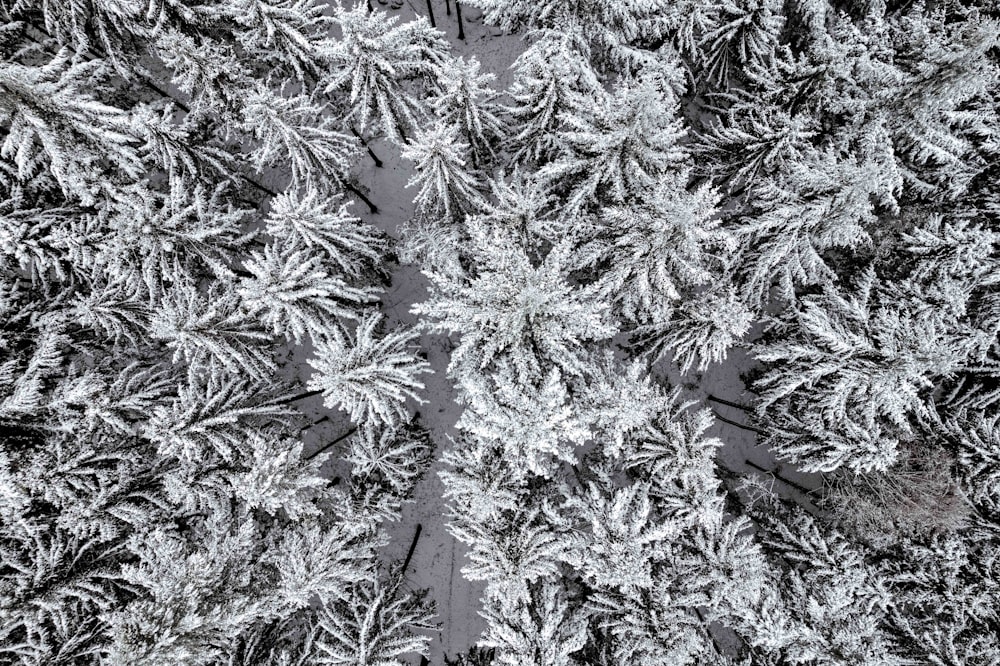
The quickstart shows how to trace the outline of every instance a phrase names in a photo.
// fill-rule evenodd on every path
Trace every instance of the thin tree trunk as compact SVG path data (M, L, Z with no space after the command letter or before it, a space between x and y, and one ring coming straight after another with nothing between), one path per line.
M247 176L241 174L240 177L263 193L264 194L273 198L277 196L277 193L273 190L265 186L256 180Z
M351 436L357 431L357 427L354 427L336 439L322 446L316 451L307 456L304 460L311 460L338 443Z
M322 390L313 390L283 398L273 403L275 405L283 405L303 400L322 394Z
M699 608L695 607L694 609L704 631L709 637L719 655L725 654L721 646L715 636L712 632L701 611Z
M432 27L436 28L436 24L434 16L432 4L431 0L426 0L427 7L428 11L429 20Z
M316 426L322 423L329 421L329 416L327 415L311 423L304 426L299 430L300 434L311 428Z
M759 465L748 459L745 459L745 464L761 472L772 476L783 483L800 491L806 494L812 494L814 491L784 477L776 471L767 469Z
M447 16L451 16L451 0L445 0L446 10L446 12Z
M759 428L734 421L723 417L713 410L713 414L717 420L723 422L741 429L760 434L765 434L765 431Z
M362 192L355 186L348 182L344 183L345 188L364 202L368 206L370 213L374 215L379 213L379 210L375 204Z
M413 537L406 556L404 560L401 572L404 575L410 563L422 531L422 524L417 524Z
M751 408L741 404L723 399L717 397L711 394L707 395L707 399L717 403L732 407L743 411L748 413L752 411Z
M374 163L377 168L383 168L383 163L373 151L361 134L351 124L350 129L353 135L360 140L365 147L369 155L373 160Z
M455 4L455 8L459 29L458 34L458 38L464 41L465 39L464 27L460 1L456 0Z

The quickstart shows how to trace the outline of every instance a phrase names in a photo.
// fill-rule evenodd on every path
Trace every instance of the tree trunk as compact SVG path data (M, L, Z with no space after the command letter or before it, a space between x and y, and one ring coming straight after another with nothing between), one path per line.
M350 129L352 133L365 147L369 155L377 168L383 168L383 163L373 151L366 141L353 125L351 124Z
M368 206L370 213L374 215L379 213L379 210L375 204L362 192L355 186L349 182L345 182L343 187L356 196Z
M723 399L717 397L713 395L709 394L707 397L708 400L744 411L744 412L748 412L752 411L750 408L744 405Z
M322 446L317 450L307 456L304 460L311 460L330 448L352 435L357 431L357 427L354 427L347 431L347 432L336 439Z
M447 16L451 16L451 0L445 0L446 10L446 12Z
M283 398L271 403L275 405L283 405L302 400L322 394L322 390L313 390L302 393Z
M405 577L405 573L410 563L422 531L422 525L417 523L413 538L404 561L401 572Z
M273 198L277 196L277 193L273 190L265 186L256 180L250 177L244 175L240 175L243 179L264 194Z
M429 20L431 24L431 26L436 28L436 24L434 16L432 4L431 0L426 0L427 7L428 11Z
M459 29L458 34L458 38L464 41L465 39L464 27L462 15L461 6L459 0L456 0L455 5L456 17L457 17Z
M330 420L328 415L327 415L315 421L300 428L300 434L322 423L326 422Z
M740 423L723 417L713 410L714 417L721 422L734 426L738 428L759 434L766 434L762 429L752 426Z

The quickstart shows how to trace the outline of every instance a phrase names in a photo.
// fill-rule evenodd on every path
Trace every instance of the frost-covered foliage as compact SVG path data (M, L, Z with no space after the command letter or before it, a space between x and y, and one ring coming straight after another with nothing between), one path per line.
M410 256L421 261L431 282L429 299L413 308L430 330L458 336L449 367L463 410L443 478L453 533L467 548L466 577L485 583L483 641L458 663L533 664L992 664L993 620L997 502L998 306L997 188L997 16L980 3L782 2L535 2L473 0L489 23L526 35L499 118L506 136L493 154L475 151L477 205L456 215L449 201L467 158L445 141L435 177L415 177L422 217L408 227ZM779 500L761 479L740 479L736 452L758 471L765 451L707 436L714 418L667 389L670 361L697 398L720 388L703 382L750 334L745 425L777 459L773 480L792 490ZM449 131L475 145L472 114ZM974 566L984 584L955 587ZM813 473L806 487L782 474Z
M382 428L371 426L362 428L350 441L350 448L344 460L353 465L351 473L353 479L354 499L359 510L380 519L399 520L402 505L412 499L416 485L432 461L433 445L429 433L413 421L408 423Z
M831 471L843 465L856 471L887 470L903 448L939 431L938 421L968 403L983 409L995 401L990 386L999 373L996 344L997 329L991 293L998 277L994 234L963 221L951 223L937 218L901 238L898 259L908 262L904 269L883 268L893 279L878 277L876 267L869 267L848 294L829 286L822 294L801 297L799 306L775 321L772 335L779 337L760 347L757 354L766 369L757 383L761 397L759 408L776 451L815 470Z
M380 583L376 580L364 582L353 589L344 602L327 606L319 619L317 640L318 652L317 664L333 666L353 666L357 664L401 665L400 656L409 653L426 654L429 636L417 634L413 630L431 629L433 614L424 602L401 589L402 579L398 572L391 572L387 583Z
M794 324L782 324L783 338L762 348L756 356L773 369L758 381L761 415L775 431L770 443L781 454L811 470L830 471L843 465L858 471L885 470L895 462L900 443L916 436L917 425L933 419L933 379L958 372L987 341L942 309L913 311L918 303L901 301L898 295L878 288L874 272L868 271L852 295L840 295L831 289L815 297L803 297L801 310L792 313Z
M439 90L430 102L436 116L447 126L458 127L462 138L469 145L474 166L495 155L493 144L504 138L505 129L498 115L497 93L489 86L496 76L488 72L481 72L481 64L474 58L456 58L441 67L437 83Z
M580 43L580 35L572 29L543 33L542 37L526 48L514 63L514 83L508 91L510 102L504 109L510 131L506 141L512 154L511 161L540 160L550 157L557 145L557 132L562 125L562 116L574 109L601 85L590 64L586 45Z
M419 400L417 391L424 388L417 375L428 372L428 365L409 348L417 333L405 329L391 331L381 337L377 331L382 316L373 313L359 322L352 337L340 328L331 328L330 335L316 348L316 357L308 362L316 371L308 383L310 388L321 392L328 407L339 407L349 413L353 421L392 424L406 416L405 401L409 398Z
M597 203L627 204L654 190L660 177L674 171L685 155L677 144L683 133L676 115L676 101L671 86L678 73L665 65L639 77L622 79L611 93L592 92L586 103L578 99L572 111L564 112L562 120L564 128L558 133L556 157L539 171L539 176L554 190L567 193L565 214L573 214Z
M386 136L396 141L404 141L425 112L408 87L413 81L418 85L425 82L445 58L446 45L441 35L423 19L399 24L399 17L389 17L385 12L372 12L361 2L348 7L338 2L334 18L342 35L324 51L324 57L332 66L322 79L326 94L342 91L349 97L350 121L357 122L362 132L370 124L377 124Z
M460 125L451 125L441 119L425 131L420 131L401 153L403 157L415 162L415 175L406 186L419 186L419 190L413 201L424 215L441 217L447 219L473 212L481 205L482 197L476 190L477 180L467 165L468 144L461 142L458 137Z
M313 664L331 644L323 630L336 609L366 608L379 593L387 598L384 655L424 650L424 638L401 639L396 623L425 625L430 610L379 568L383 518L412 496L412 485L427 463L430 446L399 402L422 387L413 376L426 366L407 352L408 332L375 337L389 245L382 234L353 215L345 194L364 195L349 175L360 146L340 109L352 107L346 92L323 90L341 74L332 55L343 42L322 2L283 0L132 7L125 3L0 3L0 379L0 662L14 664ZM391 420L383 446L355 452L350 485L336 487L323 470L332 453L317 446L296 403L306 394L289 359L305 343L339 354L322 366L331 400L350 409L365 434ZM441 43L436 33L401 31L392 47ZM356 499L380 495L392 498L370 505Z
M406 20L371 3L307 0L156 2L0 0L0 664L400 665L430 654L435 629L432 607L401 566L385 562L389 537L412 518L404 503L427 496L437 434L453 435L439 462L448 531L467 551L460 574L481 586L484 634L455 664L486 666L998 665L1000 638L1000 226L1000 15L989 1L799 0L469 0L487 23L524 35L523 50L472 20L458 55L427 19ZM395 224L404 238L397 258L418 264L428 281L392 285L394 297L423 293L420 303L392 301L421 319L416 325L389 325L379 305L391 277ZM420 350L428 333L447 334L458 419L424 384L436 354ZM498 89L497 50L514 62L507 90ZM429 402L428 426L411 408ZM396 188L370 192L358 178Z
M470 250L479 261L479 269L471 275L429 274L432 284L431 299L415 307L414 312L432 317L434 330L462 333L462 339L452 356L452 372L460 376L468 369L479 373L500 362L508 361L521 381L541 376L551 363L567 372L580 374L584 366L583 345L588 341L608 339L616 333L616 327L608 316L608 305L595 298L594 288L574 286L568 278L570 247L565 245L555 248L539 263L535 263L513 236L502 230L485 226L471 231Z
M815 520L800 510L783 511L773 505L758 518L765 530L761 537L774 564L773 577L761 602L743 621L752 644L779 655L790 663L854 664L904 664L908 662L898 653L899 647L888 626L893 598L885 577L865 560L863 551L853 546L840 534L826 530Z

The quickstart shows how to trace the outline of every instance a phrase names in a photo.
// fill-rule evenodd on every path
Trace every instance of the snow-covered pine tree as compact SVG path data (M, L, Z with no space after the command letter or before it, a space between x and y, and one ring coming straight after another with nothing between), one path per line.
M874 227L877 219L873 196L879 186L882 170L877 163L843 159L830 152L812 152L791 166L786 180L767 180L753 192L753 201L736 232L743 254L739 261L743 291L751 304L761 304L771 297L771 289L776 287L776 295L787 302L794 301L797 293L804 288L831 285L838 277L827 257L837 252L862 254L871 244L869 229Z
M779 500L758 498L750 509L770 563L766 592L755 607L746 609L735 628L751 647L790 663L861 664L903 665L907 662L888 623L892 611L893 598L885 576L866 560L867 551L852 544L841 534L824 525L799 507L781 506Z
M578 461L573 450L587 441L591 435L586 422L577 415L570 399L570 390L558 368L554 364L539 382L524 380L512 363L502 360L492 364L490 375L480 378L472 371L462 376L465 393L463 400L467 405L457 425L464 431L487 441L500 441L505 450L504 457L513 478L518 479L530 474L551 478L562 461L573 465Z
M266 233L288 247L303 246L323 253L325 260L331 262L351 285L360 280L372 281L373 277L384 277L382 259L388 249L387 239L375 227L363 223L348 210L348 204L342 202L340 198L309 189L302 191L293 189L280 194L270 202L270 209L266 222Z
M430 300L413 306L413 312L428 316L432 330L458 332L463 337L452 355L450 372L457 377L475 376L502 360L510 363L521 381L543 378L552 363L568 374L580 374L585 364L583 352L588 341L607 340L617 332L609 317L607 305L595 299L593 288L573 286L567 278L570 249L567 243L555 248L537 266L509 232L487 227L473 231L471 250L479 267L476 273L460 276L429 274L432 284Z
M196 126L213 123L212 115L224 124L238 122L244 91L253 89L254 80L249 68L241 67L234 46L222 40L213 39L204 34L191 36L182 27L165 29L150 45L151 49L163 64L172 84L186 96L184 105L190 109Z
M670 62L654 70L621 80L611 93L596 93L585 103L581 99L561 118L565 128L559 132L559 155L539 171L539 176L555 191L565 197L565 215L570 216L598 204L628 204L654 189L660 177L678 170L685 154L677 143L684 133L676 114L678 101L671 86L678 84L680 72Z
M918 312L941 311L969 328L966 335L978 338L981 343L973 351L966 366L950 376L942 377L940 408L946 414L956 409L968 408L986 412L1000 397L996 389L996 379L1000 374L1000 351L993 342L1000 331L1000 299L995 291L1000 279L1000 238L985 219L950 219L942 215L932 215L899 239L898 263L904 269L899 273L900 281L892 288L903 299L912 301Z
M504 464L504 449L501 442L479 439L463 433L441 457L448 467L438 473L445 486L444 498L450 501L455 512L466 520L481 525L505 512L516 512L520 506L521 497L525 489L524 479L515 477L509 474Z
M563 126L562 116L601 87L597 76L590 65L587 46L578 32L570 25L565 31L545 31L519 55L514 64L514 83L508 91L511 102L504 106L505 124L510 130L506 142L513 165L528 161L543 163L556 152L557 132Z
M532 587L530 597L526 599L495 597L488 597L482 613L488 623L488 629L480 645L495 648L493 663L505 666L575 666L579 663L573 656L585 646L587 638L587 625L585 613L574 605L556 582L544 580Z
M995 415L973 412L956 414L947 425L947 435L957 446L960 465L958 475L964 497L978 508L983 515L995 518L1000 516L1000 423Z
M714 182L737 191L760 183L762 177L770 176L801 158L808 147L808 140L816 133L810 130L812 119L808 114L792 116L780 108L761 105L756 99L752 98L735 103L722 116L697 135L692 148L695 173L713 178Z
M242 279L238 290L246 310L267 325L274 333L298 344L307 334L314 342L322 340L336 324L337 320L358 318L364 306L377 302L377 290L371 287L359 288L351 287L338 276L330 275L324 267L329 261L323 256L305 247L286 244L278 246L267 244L261 253L254 251L244 262L246 269L253 277Z
M598 434L599 447L589 452L580 487L564 492L560 518L571 548L567 561L580 575L595 637L591 645L607 652L609 663L695 663L716 658L718 649L712 625L732 627L760 598L765 585L763 559L743 520L726 515L723 495L713 462L721 442L705 435L712 424L711 412L691 410L693 403L679 403L677 391L667 395L655 389L658 395L644 423L628 432L619 445L612 440L613 429ZM632 567L616 567L616 557L632 562Z
M373 426L364 426L351 438L349 451L343 460L352 464L351 475L353 496L361 511L380 519L399 520L402 504L412 499L415 486L432 462L433 446L429 433L415 421L378 429Z
M633 345L651 359L658 360L670 356L684 375L692 368L702 373L711 364L725 361L731 349L748 334L753 323L753 314L730 285L714 286L693 294L681 305L673 310L669 320L638 326L633 333Z
M997 321L988 296L996 279L994 234L968 221L950 222L936 216L896 240L898 250L879 267L869 267L852 295L840 295L831 287L821 295L803 297L798 314L786 313L775 330L782 340L758 348L768 370L760 380L762 411L778 408L764 423L774 425L777 448L802 461L793 450L817 457L812 462L829 471L845 463L855 469L886 469L892 462L896 446L917 436L915 427L937 430L936 420L965 405L983 408L992 400L991 384L998 373L994 347ZM887 278L876 277L877 270L887 273Z
M997 609L1000 598L1000 577L997 563L1000 556L1000 542L995 522L961 532L939 532L904 541L882 558L880 570L893 596L889 623L897 639L902 659L938 661L942 663L991 663L1000 659L998 646Z
M410 347L417 335L415 331L399 328L380 336L377 331L382 318L379 314L369 314L359 321L353 334L339 326L331 329L327 338L316 348L316 356L308 362L316 371L309 381L308 388L322 392L326 405L330 408L338 407L347 412L354 423L393 424L406 420L406 399L421 400L416 392L424 387L417 376L429 371L427 362L418 357Z
M325 50L324 56L333 68L323 79L326 93L344 92L349 96L352 118L363 132L371 123L377 124L389 139L404 144L426 112L422 107L417 96L420 87L430 88L435 75L445 58L446 44L441 33L434 29L423 18L398 25L400 17L390 16L380 10L371 10L363 3L355 3L351 8L339 3L333 16L342 36ZM421 86L416 90L407 89L410 80Z
M238 26L233 32L235 42L258 62L282 74L283 78L306 82L317 79L325 73L327 51L335 42L331 34L333 19L327 10L327 5L309 0L242 0L229 6L222 6L217 21L231 20Z
M266 167L285 166L291 176L290 188L327 190L342 183L349 166L360 147L356 139L335 129L332 120L323 114L323 109L303 95L283 97L265 86L246 95L241 126L242 131L253 136L259 142L248 157L256 172L263 172Z
M94 205L102 189L121 182L139 178L142 172L138 148L139 139L133 132L126 112L101 101L88 91L97 86L102 91L99 81L107 72L99 60L87 60L77 57L68 49L62 49L43 66L32 66L10 61L0 62L0 89L3 93L0 105L0 120L6 127L0 150L0 156L16 169L11 173L17 181L26 182L44 173L51 174L67 198L79 200L83 205Z
M486 582L485 594L500 603L530 599L530 589L533 584L559 575L561 563L565 560L567 548L563 535L556 532L536 508L499 513L487 520L474 520L464 513L464 508L456 505L453 509L449 529L455 538L469 547L467 556L471 563L462 568L462 574L470 580Z
M962 368L976 348L982 344L981 336L943 312L914 311L914 306L879 287L873 268L866 271L853 293L841 294L830 288L819 295L803 298L800 310L790 312L774 330L782 336L773 343L759 346L756 355L766 368L756 387L760 391L759 418L770 434L768 441L780 456L803 464L805 469L829 471L845 466L858 471L886 469L894 463L900 447L916 435L920 422L933 419L933 380Z
M473 168L480 168L495 156L494 145L506 134L499 116L500 109L497 99L498 95L489 85L496 77L490 72L481 72L481 64L474 58L467 59L459 57L444 62L440 68L436 82L438 90L429 102L436 116L447 126L459 127L462 139L468 144Z
M419 191L414 198L419 214L431 219L439 219L446 223L453 220L459 220L466 214L473 213L483 206L483 196L477 191L478 178L468 161L469 145L459 139L460 125L449 125L440 119L425 130L419 130L402 151L402 157L415 163L415 173L408 183L407 187L419 186Z
M734 244L731 235L720 228L715 208L718 198L711 188L703 187L690 192L685 189L687 172L665 174L656 179L649 192L627 204L613 206L602 210L599 223L594 224L589 241L581 251L609 268L600 272L596 280L603 298L614 303L622 317L633 322L647 322L666 319L671 309L693 290L719 278Z
M387 666L402 666L401 656L408 653L426 654L429 637L414 631L433 629L433 608L417 595L403 588L403 579L398 571L389 571L384 580L376 575L356 585L344 602L328 605L319 618L318 626L316 663L326 666L352 666L356 664L383 664Z
M282 403L281 398L265 380L257 380L213 371L204 365L193 364L186 373L173 382L170 398L152 407L142 426L142 435L156 445L160 454L195 467L207 461L225 460L232 461L248 458L252 452L246 438L248 430L259 432L280 432L280 426L291 426L296 412Z
M745 68L752 69L766 66L774 55L784 21L780 12L781 6L773 0L731 0L716 6L700 40L700 63L699 79L728 89L729 78Z
M1000 84L1000 62L988 55L1000 40L1000 23L974 11L962 10L958 20L949 21L937 12L907 12L895 17L891 25L899 37L895 43L894 63L902 73L897 89L872 91L880 103L892 109L887 116L901 170L911 187L932 199L952 199L964 193L972 179L986 167L988 158L983 151L1000 127L994 92Z
M207 293L202 293L192 284L178 284L160 304L161 309L151 320L151 334L154 339L162 341L173 353L172 361L207 365L210 372L218 368L234 373L241 372L256 378L266 378L275 371L276 365L269 351L271 338L241 306L241 301L223 285L217 284Z
M985 523L957 530L946 528L883 540L873 547L854 543L825 519L777 498L758 482L747 485L751 501L739 501L752 518L773 567L771 590L754 610L748 610L737 630L750 646L783 659L836 664L859 663L903 664L926 660L957 664L983 657L983 664L995 659L996 630L992 626L998 590L996 570L997 534L995 524Z
M624 2L613 2L606 0L577 0L569 3L552 0L529 2L522 0L473 0L470 4L483 10L485 20L507 32L542 29L549 30L578 29L599 52L598 57L605 62L617 64L645 59L645 43L661 37L657 19L670 10L670 4L661 0L628 0Z

